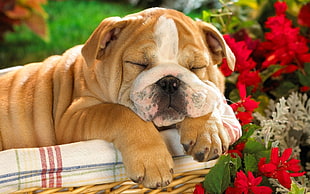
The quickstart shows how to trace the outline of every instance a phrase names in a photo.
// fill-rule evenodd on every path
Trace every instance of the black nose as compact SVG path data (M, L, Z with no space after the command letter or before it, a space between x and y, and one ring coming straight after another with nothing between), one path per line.
M178 89L180 85L180 80L177 78L173 76L170 75L162 78L158 81L156 83L165 93L170 95L176 92Z

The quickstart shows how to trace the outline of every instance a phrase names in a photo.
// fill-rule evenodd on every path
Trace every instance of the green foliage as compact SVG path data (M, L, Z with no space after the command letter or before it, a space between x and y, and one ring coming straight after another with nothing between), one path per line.
M256 0L240 0L236 1L220 0L221 6L219 9L203 10L202 15L202 20L211 23L217 27L223 34L235 32L243 28L255 28L258 26L256 21L252 19L257 13L260 7ZM243 9L239 9L240 6Z
M205 177L204 187L208 193L223 193L227 188L227 187L232 185L234 179L236 174L239 170L243 170L245 172L251 171L252 172L258 172L258 163L260 158L263 157L269 158L270 150L265 148L263 144L258 142L254 140L252 136L256 129L257 131L260 127L251 123L247 125L243 126L243 134L241 138L233 145L231 149L234 149L235 146L241 143L245 143L244 149L242 150L243 156L242 158L237 155L232 156L231 154L221 156L216 164Z
M249 138L246 143L245 145L244 152L247 153L254 154L265 150L265 149L264 145L259 142L258 142L252 138Z
M298 185L294 182L293 182L291 187L291 191L288 192L288 194L304 194L306 189L302 187L298 187Z
M258 169L258 164L257 166L258 162L254 154L245 154L244 156L244 160L245 172L251 171L252 172L256 172Z
M305 63L305 69L304 67L303 71L297 71L297 75L300 83L304 86L310 86L310 63Z
M227 188L229 185L231 181L231 175L234 175L240 167L240 159L235 159L233 158L229 155L222 155L219 159L217 163L206 176L205 179L204 183L204 187L208 193L213 194L220 194L224 192Z
M243 134L239 139L237 143L241 142L245 142L252 136L254 132L260 128L260 127L254 124L246 124L248 125L244 125L242 128L243 132L241 133Z
M7 33L5 37L5 42L0 42L0 62L1 60L0 68L18 65L22 65L30 62L41 61L48 56L56 54L60 54L74 45L83 44L94 30L104 18L112 16L122 16L139 11L139 8L135 8L130 5L110 2L105 2L97 0L92 1L78 0L68 0L64 1L49 1L47 5L44 7L49 16L47 21L49 26L50 34L50 41L46 42L39 38L34 34L25 25L15 26L15 33Z

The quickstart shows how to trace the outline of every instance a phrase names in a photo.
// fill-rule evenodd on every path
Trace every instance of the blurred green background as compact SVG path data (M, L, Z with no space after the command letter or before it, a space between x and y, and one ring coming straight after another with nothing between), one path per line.
M119 1L81 0L69 0L57 1L51 0L43 7L47 14L47 21L49 40L44 40L31 31L26 25L14 25L14 32L5 33L3 41L0 41L0 68L21 65L31 62L41 61L48 56L61 53L75 45L82 44L85 42L92 32L104 18L112 16L122 16L142 10L146 5L134 5L124 1ZM202 11L197 11L188 15L193 17L200 17Z
M47 5L44 6L45 10L48 14L49 40L45 41L32 32L30 29L23 25L14 26L15 30L15 33L10 32L5 34L5 40L0 43L0 60L1 62L0 67L2 68L10 66L20 65L31 62L40 61L49 56L55 54L61 54L67 49L75 45L83 44L103 18L113 16L122 16L139 10L132 6L124 4L108 2L96 1L67 0L65 1L49 1Z

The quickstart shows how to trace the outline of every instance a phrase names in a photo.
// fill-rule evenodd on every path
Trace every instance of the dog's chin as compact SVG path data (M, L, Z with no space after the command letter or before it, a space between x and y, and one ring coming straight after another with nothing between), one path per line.
M152 121L156 127L159 127L170 126L182 121L183 119L184 121L185 115L182 113L181 113L170 107L165 109L161 111L160 111L156 114L152 120Z

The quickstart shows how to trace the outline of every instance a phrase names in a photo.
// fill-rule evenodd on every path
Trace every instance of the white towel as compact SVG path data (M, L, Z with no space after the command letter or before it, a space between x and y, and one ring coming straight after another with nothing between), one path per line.
M21 189L33 187L67 187L89 185L107 183L125 180L127 179L125 170L120 153L113 145L102 140L87 141L63 145L38 148L13 149L0 152L0 193L7 193L16 191ZM166 141L172 142L169 144L177 147L169 149L182 154L174 157L175 164L174 169L175 173L190 171L200 169L210 168L214 165L214 161L201 163L194 161L192 157L184 155L182 146L178 142L180 138L176 129L171 129L162 133Z

